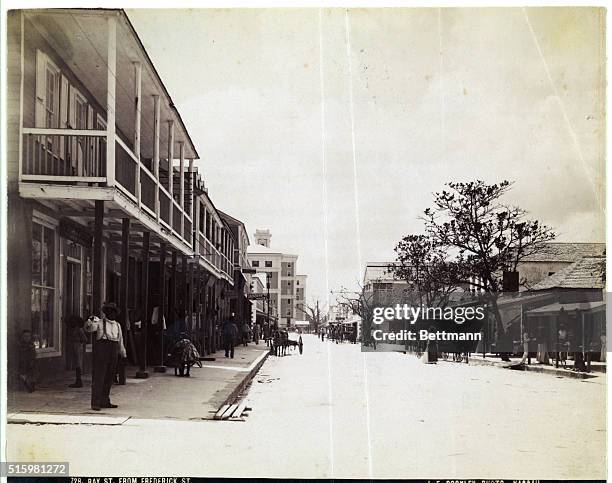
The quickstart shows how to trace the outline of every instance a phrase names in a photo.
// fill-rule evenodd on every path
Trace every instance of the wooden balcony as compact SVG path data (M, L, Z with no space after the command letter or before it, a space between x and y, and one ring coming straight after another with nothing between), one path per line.
M192 234L193 224L191 216L170 194L160 181L118 136L115 136L114 156L110 156L107 147L107 132L98 130L49 129L37 128L22 128L22 156L20 160L20 184L22 193L27 197L28 185L47 184L54 187L47 198L59 197L63 199L82 198L84 191L73 189L87 187L94 200L96 187L103 189L111 187L121 192L143 216L150 218L150 222L157 223L192 249ZM190 199L183 206L192 204Z
M221 275L225 275L225 278L229 281L233 280L233 266L229 258L216 248L210 240L205 237L202 233L197 233L197 247L195 251L198 254L205 260L207 264Z

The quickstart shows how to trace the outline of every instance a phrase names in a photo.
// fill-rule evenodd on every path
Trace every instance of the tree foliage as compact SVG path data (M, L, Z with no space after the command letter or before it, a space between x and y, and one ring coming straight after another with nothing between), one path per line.
M520 262L543 248L545 243L555 239L554 231L536 220L529 219L524 209L502 203L501 199L513 185L507 180L493 185L477 180L470 182L452 182L445 185L447 189L433 194L433 206L425 210L422 219L424 223L424 235L406 235L396 247L397 259L393 272L413 287L429 296L428 304L435 300L446 303L450 294L460 286L479 293L491 306L499 337L504 337L505 331L497 305L498 294L503 290L503 272L515 272Z

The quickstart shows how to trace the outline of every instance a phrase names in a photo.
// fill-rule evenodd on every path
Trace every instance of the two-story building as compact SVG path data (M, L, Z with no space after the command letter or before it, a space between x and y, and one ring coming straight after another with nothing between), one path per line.
M139 365L138 377L147 377L146 365L161 363L162 323L151 324L153 306L159 307L170 329L173 321L185 315L204 353L216 350L217 324L229 313L229 294L234 284L234 235L212 203L193 163L199 156L183 120L125 12L121 10L55 9L10 11L8 15L7 59L8 63L7 89L8 257L8 363L10 384L16 382L19 337L24 330L31 330L36 349L40 378L52 377L69 367L67 317L98 314L103 301L116 302L120 308L131 360Z

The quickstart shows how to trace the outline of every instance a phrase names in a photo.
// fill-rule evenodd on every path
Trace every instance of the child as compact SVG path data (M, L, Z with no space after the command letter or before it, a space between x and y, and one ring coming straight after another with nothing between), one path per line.
M82 318L78 316L70 316L67 321L69 330L69 340L70 344L69 349L72 353L73 360L75 365L75 382L69 385L70 388L83 388L82 377L84 347L87 342L87 337L84 330L84 322Z
M22 332L20 341L19 376L29 393L34 392L35 388L36 349L32 337L32 332L28 329L24 329Z

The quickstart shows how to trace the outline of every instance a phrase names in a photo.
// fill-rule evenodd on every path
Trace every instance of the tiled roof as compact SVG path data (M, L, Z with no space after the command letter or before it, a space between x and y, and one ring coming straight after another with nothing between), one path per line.
M531 290L547 290L556 288L575 289L603 289L605 285L603 280L605 269L605 257L600 256L596 257L585 257L550 276L546 278L534 286Z
M546 243L542 249L536 253L526 257L521 261L526 262L565 262L572 263L577 261L586 256L602 256L605 250L605 243L571 243L555 242L553 243Z

